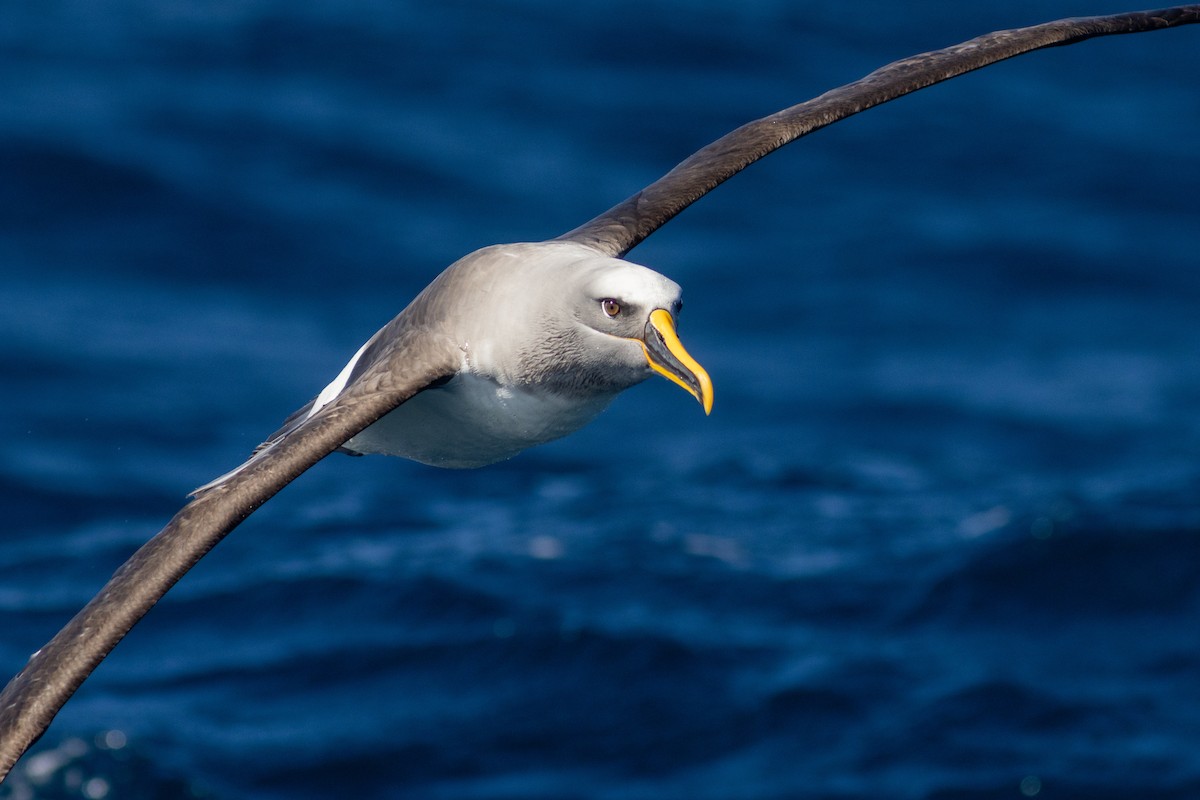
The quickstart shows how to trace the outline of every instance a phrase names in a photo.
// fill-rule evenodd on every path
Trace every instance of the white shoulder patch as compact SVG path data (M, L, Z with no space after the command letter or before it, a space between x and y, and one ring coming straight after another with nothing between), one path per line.
M332 401L345 389L355 366L375 337L373 337L363 344L334 380L320 392L305 418L310 418L320 409Z

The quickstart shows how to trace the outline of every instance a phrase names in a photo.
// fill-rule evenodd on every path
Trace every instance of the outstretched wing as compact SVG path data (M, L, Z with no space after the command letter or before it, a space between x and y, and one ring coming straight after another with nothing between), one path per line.
M453 346L423 329L399 331L370 365L331 402L187 504L169 524L121 566L98 595L55 636L0 693L0 780L30 744L42 734L62 705L128 631L200 558L269 498L341 444L425 388L453 374L458 364Z
M1052 46L1070 44L1100 36L1151 31L1200 22L1200 4L1158 10L1060 20L1034 26L991 33L948 48L920 54L891 63L854 82L828 92L816 98L746 124L695 153L657 181L611 209L557 239L588 244L612 256L623 256L689 205L750 164L793 141L830 124L912 92L1017 55Z

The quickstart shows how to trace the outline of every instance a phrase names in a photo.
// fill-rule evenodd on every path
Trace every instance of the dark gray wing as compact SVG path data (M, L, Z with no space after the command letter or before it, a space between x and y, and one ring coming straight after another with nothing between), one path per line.
M742 126L699 151L641 191L587 223L557 238L589 245L611 256L622 256L689 205L750 164L793 141L823 127L909 93L1024 53L1052 46L1070 44L1101 36L1151 31L1200 22L1200 5L1193 4L1158 10L1104 16L1071 18L1029 27L991 33L945 49L925 53L896 61L858 80L800 104Z
M69 697L141 617L207 552L275 493L350 438L423 389L452 375L459 367L454 346L423 330L407 329L390 338L388 345L341 395L240 468L187 504L168 525L120 567L100 593L36 654L0 694L0 781L23 752L40 736Z

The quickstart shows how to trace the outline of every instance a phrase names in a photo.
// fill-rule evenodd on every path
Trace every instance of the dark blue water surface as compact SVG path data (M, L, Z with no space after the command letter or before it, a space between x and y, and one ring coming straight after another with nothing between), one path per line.
M435 798L1198 798L1200 783L1200 28L1097 41L1023 57L860 115L779 152L708 196L630 255L685 286L684 340L717 383L713 416L664 380L648 381L580 434L481 471L442 471L394 459L330 457L280 494L187 575L78 691L0 797ZM354 350L446 264L486 243L551 238L607 208L726 130L856 78L891 60L1000 28L1130 7L1114 0L921 4L815 1L486 2L49 0L0 10L0 666L6 681L200 485L230 467L337 373Z

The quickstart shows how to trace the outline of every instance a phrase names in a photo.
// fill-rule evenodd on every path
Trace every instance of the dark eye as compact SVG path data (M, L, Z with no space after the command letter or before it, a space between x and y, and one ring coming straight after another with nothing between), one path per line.
M607 317L614 318L621 313L621 306L619 302L614 299L609 298L601 301L601 308Z

